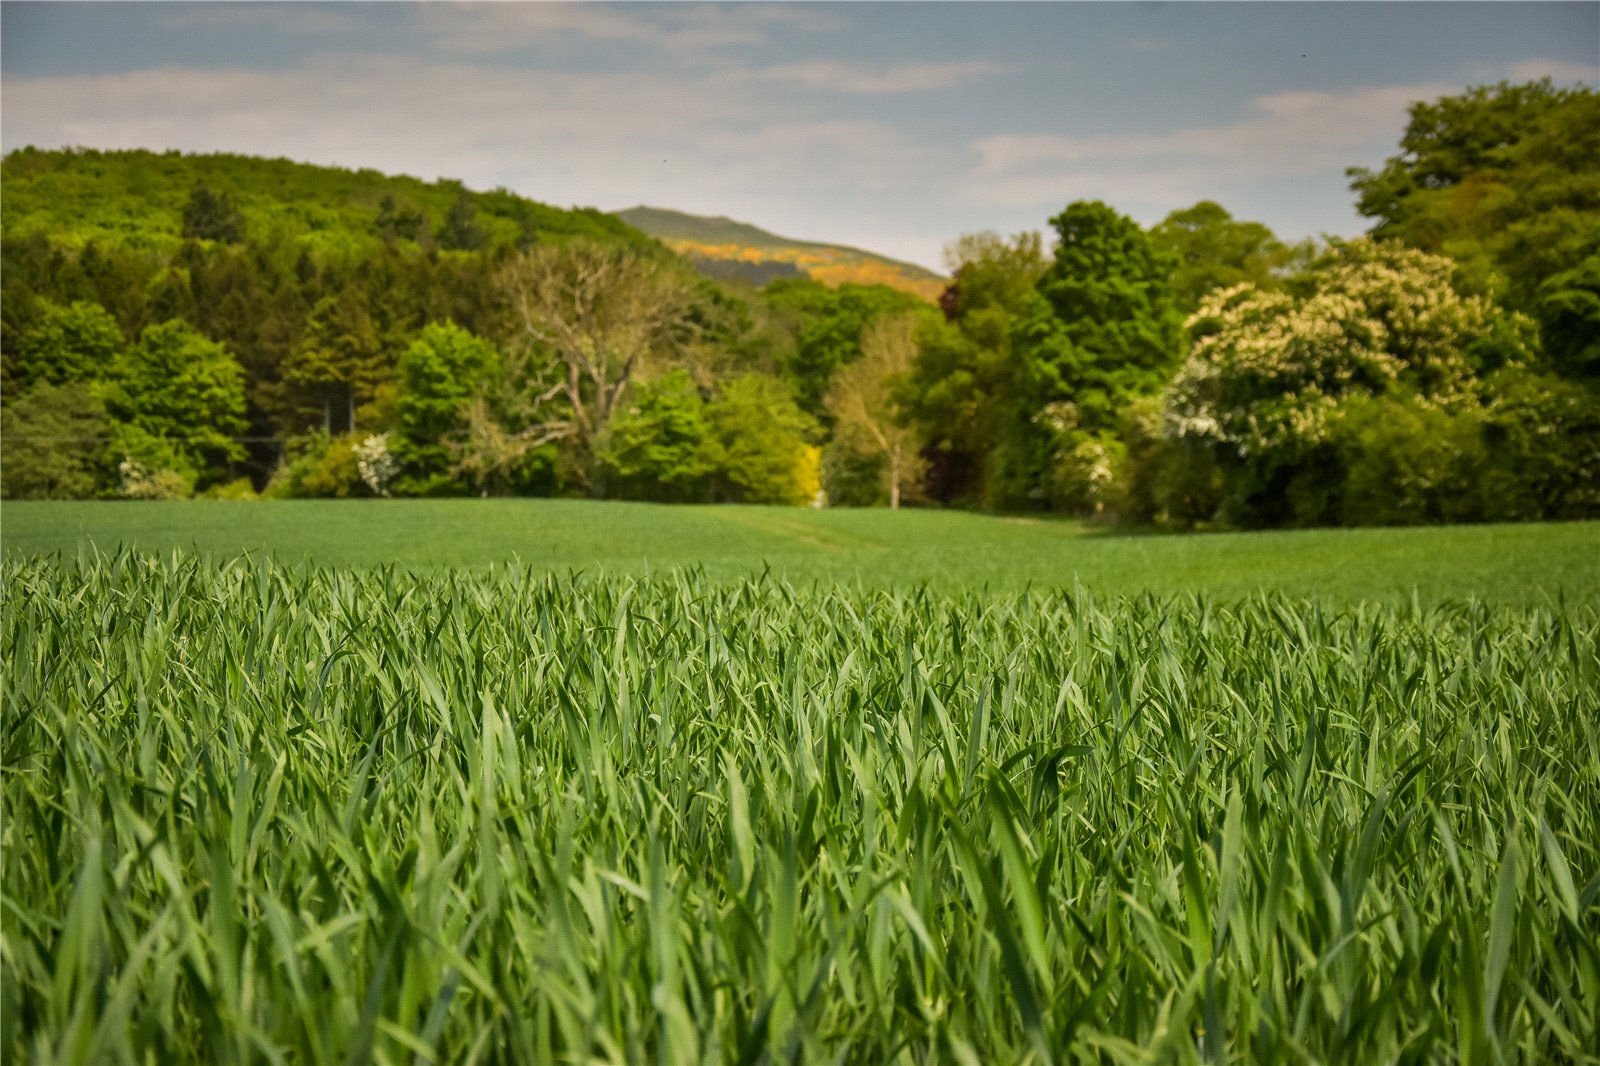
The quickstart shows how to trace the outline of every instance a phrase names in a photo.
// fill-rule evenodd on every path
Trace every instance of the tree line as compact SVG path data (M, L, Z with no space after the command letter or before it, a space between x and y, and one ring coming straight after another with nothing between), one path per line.
M238 157L21 150L6 157L0 343L4 405L3 490L10 497L326 496L503 494L893 506L903 503L1066 513L1184 528L1572 518L1600 516L1600 95L1543 82L1484 87L1414 106L1397 154L1378 170L1351 170L1352 194L1373 227L1366 238L1285 244L1266 227L1204 201L1146 228L1101 202L1071 202L1040 233L965 235L949 248L951 283L936 306L884 286L714 282L644 235L595 212L563 212L504 193Z

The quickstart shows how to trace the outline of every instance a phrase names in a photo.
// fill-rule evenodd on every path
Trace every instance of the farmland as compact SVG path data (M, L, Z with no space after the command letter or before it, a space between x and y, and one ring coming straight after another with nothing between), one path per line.
M1150 1061L1592 1061L1600 1034L1600 623L1592 596L1592 525L1172 538L1095 536L1081 527L926 514L627 508L578 536L594 505L194 505L5 509L3 933L0 1039L7 1061ZM1481 569L1446 581L1450 559Z
M872 588L922 584L949 591L1071 587L1076 580L1097 592L1188 591L1233 597L1269 590L1341 603L1479 598L1498 604L1537 605L1559 598L1600 605L1600 522L1149 536L1115 534L1085 523L1034 518L998 518L962 512L752 507L676 507L624 502L525 500L284 501L271 503L200 501L131 506L114 502L6 502L0 520L5 551L12 556L114 549L124 544L149 552L194 551L216 561L246 553L344 567L392 564L411 569L474 568L517 562L539 571L643 574L693 566L716 578L734 579L771 572L798 584L843 582Z

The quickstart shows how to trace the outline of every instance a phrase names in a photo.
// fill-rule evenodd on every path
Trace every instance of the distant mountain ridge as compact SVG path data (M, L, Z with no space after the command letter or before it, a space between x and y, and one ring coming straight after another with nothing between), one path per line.
M694 261L707 274L724 279L738 277L758 284L789 273L803 273L831 287L846 283L883 284L935 301L948 282L945 278L925 268L854 247L784 237L740 221L721 216L704 216L642 205L614 213L616 218L657 239Z

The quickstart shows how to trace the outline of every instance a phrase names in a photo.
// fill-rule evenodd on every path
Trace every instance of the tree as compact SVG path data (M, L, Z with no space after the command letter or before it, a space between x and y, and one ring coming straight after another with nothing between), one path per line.
M925 321L919 329L917 360L900 393L901 407L923 436L929 495L945 502L996 503L995 455L1002 454L1008 435L1026 424L1041 401L1029 394L1030 375L1024 346L1017 343L1022 319L1045 308L1035 287L1049 265L1039 234L1025 231L1008 240L989 232L964 236L945 250L954 277L941 302L947 322Z
M899 385L913 368L917 350L918 316L909 312L875 319L862 334L862 358L838 370L825 396L825 407L835 421L835 437L865 456L882 456L886 465L887 494L891 510L899 508L903 490L917 485L921 473L916 432L905 423L894 399Z
M15 385L23 389L41 380L56 385L92 380L105 374L126 343L114 318L99 304L83 301L74 301L65 306L41 299L36 320L19 341L11 372Z
M243 217L228 194L214 194L203 180L196 182L182 215L182 237L230 244L242 242L244 235Z
M110 430L103 406L86 385L78 381L59 385L41 379L31 389L0 407L0 440L4 449L0 470L0 484L7 498L87 498L94 495L104 479L102 459Z
M1558 89L1548 78L1537 82L1475 87L1462 94L1413 104L1398 154L1377 171L1352 167L1348 172L1360 213L1374 220L1370 235L1458 259L1479 289L1492 285L1495 271L1507 278L1506 298L1515 309L1533 312L1542 283L1593 253L1592 236L1600 230L1600 94L1589 88Z
M400 357L398 368L399 387L397 401L398 423L392 449L406 476L396 487L406 494L426 494L451 488L451 455L445 439L462 427L464 408L489 385L501 368L502 355L493 345L450 322L428 324Z
M1180 322L1170 281L1175 262L1133 221L1100 202L1074 202L1051 220L1058 238L1053 261L1037 284L1051 314L1034 312L1024 326L1038 375L1039 409L1047 402L1062 400L1075 404L1079 423L1091 431L1113 426L1119 410L1131 399L1159 391L1178 359Z
M778 378L764 374L744 374L727 381L706 411L720 451L721 477L733 487L733 495L742 502L793 505L806 505L816 497L819 486L816 479L817 449L809 442L818 429L816 421L800 409L790 387Z
M1570 378L1600 382L1600 251L1587 257L1571 269L1551 276L1541 286L1537 311L1546 358L1556 372Z
M679 265L658 255L625 247L580 240L561 245L539 245L509 260L500 276L500 284L517 317L525 343L522 360L548 359L552 380L537 393L534 419L517 433L533 445L560 441L567 449L574 480L593 493L601 490L595 467L595 447L632 384L640 375L663 372L679 362L693 340L692 316L696 284Z
M307 318L302 338L282 364L283 405L294 429L303 429L309 419L319 417L323 433L354 431L357 425L358 407L372 401L393 377L387 350L359 292L353 286L319 300Z
M476 221L477 209L471 196L465 189L461 189L451 205L439 234L440 246L449 250L472 251L480 249L486 243L486 235Z
M1324 444L1344 403L1359 399L1399 394L1424 407L1452 412L1476 403L1473 351L1485 338L1500 335L1509 346L1530 333L1526 320L1507 316L1483 296L1465 295L1453 286L1456 265L1449 259L1362 238L1336 247L1300 284L1303 294L1263 291L1248 284L1212 293L1188 323L1195 339L1188 357L1166 392L1167 436L1212 450L1230 480L1235 517L1252 522L1280 522L1295 484L1313 495L1337 479L1316 464L1330 457ZM1299 514L1304 521L1324 520L1337 500L1307 498ZM1532 352L1525 339L1520 343L1523 358Z
M863 329L878 316L925 307L925 303L913 295L882 285L842 284L835 290L809 279L773 282L764 291L771 305L793 317L794 347L783 369L794 388L801 408L812 416L826 416L823 397L837 369L861 357Z
M219 474L223 463L242 457L243 450L233 437L245 430L244 374L238 362L225 347L204 337L181 319L146 328L139 341L115 362L98 391L111 418L150 438L165 442L182 463L205 476Z
M1262 288L1276 288L1278 273L1291 264L1295 251L1278 240L1269 228L1261 223L1235 220L1226 209L1212 201L1202 201L1190 207L1172 212L1149 232L1153 242L1175 259L1178 265L1170 280L1180 312L1191 313L1209 291L1248 282Z
M380 202L378 215L374 225L374 231L385 243L401 239L424 242L429 232L426 216L412 205L399 205L392 194L386 194Z
M996 310L1019 314L1023 312L1030 296L1050 265L1050 258L1045 254L1041 235L1034 231L1022 231L1009 240L992 231L963 235L944 249L944 257L953 279L940 301L948 319L955 321L964 320L979 312Z
M599 443L598 459L605 491L610 495L667 502L686 502L707 499L710 479L721 465L722 457L707 414L706 403L687 371L680 368L637 386L631 400L616 412Z

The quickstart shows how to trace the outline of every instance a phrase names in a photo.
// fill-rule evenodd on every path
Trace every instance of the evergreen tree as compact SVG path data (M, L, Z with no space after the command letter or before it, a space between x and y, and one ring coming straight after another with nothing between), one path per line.
M244 235L244 224L242 216L229 195L213 193L203 180L197 182L183 211L181 232L183 237L230 244L242 242Z

